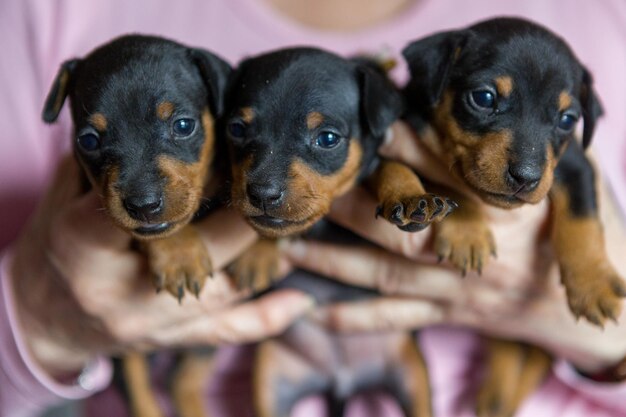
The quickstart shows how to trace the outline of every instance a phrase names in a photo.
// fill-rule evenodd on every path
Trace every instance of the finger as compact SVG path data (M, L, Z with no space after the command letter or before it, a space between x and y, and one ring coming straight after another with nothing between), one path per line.
M342 226L353 231L360 236L387 249L413 259L423 252L431 237L431 227L416 233L403 232L394 225L380 218L375 218L377 203L370 193L362 188L356 188L334 202L329 213L330 219Z
M75 159L72 155L67 155L60 160L46 194L43 200L43 204L49 207L57 207L62 206L68 201L80 194L82 177L79 166Z
M166 329L159 330L155 335L160 346L168 346L186 344L238 344L252 342L278 334L285 330L293 321L307 313L314 307L315 303L312 297L296 290L282 290L270 293L258 299L240 304L223 312L208 316L199 317L192 321L188 321Z
M224 208L217 211L195 225L206 245L214 266L216 270L221 269L232 261L247 248L258 239L258 235L236 211Z
M458 272L447 269L443 267L416 263L403 257L376 248L333 245L324 243L300 241L296 241L289 245L285 245L282 249L294 265L346 283L352 285L375 289L386 295L418 296L450 302L461 300L465 291L466 281L460 278Z
M76 237L78 246L89 249L95 248L116 251L124 251L128 250L131 239L131 235L115 225L102 206L100 197L93 191L74 199L69 203L65 211L61 213L58 226L59 230L54 228L54 232L63 234L68 233L70 239Z
M431 325L444 323L445 317L445 307L434 302L423 300L411 300L395 298L377 298L367 301L332 304L316 310L309 316L315 321L336 331L345 332L382 331L416 329Z

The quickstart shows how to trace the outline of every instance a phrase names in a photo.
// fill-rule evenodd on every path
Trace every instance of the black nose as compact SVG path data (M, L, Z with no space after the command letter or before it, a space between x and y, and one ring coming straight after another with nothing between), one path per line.
M149 221L153 219L161 213L163 209L163 202L162 197L158 194L144 194L142 195L134 195L126 197L123 201L123 204L129 215L136 220L145 221Z
M257 208L265 210L278 207L283 202L284 193L281 188L281 187L275 184L256 184L252 183L247 185L247 193L251 204Z
M513 188L523 189L525 191L532 191L537 187L541 179L542 174L542 170L538 167L530 165L510 165L508 171L508 181Z

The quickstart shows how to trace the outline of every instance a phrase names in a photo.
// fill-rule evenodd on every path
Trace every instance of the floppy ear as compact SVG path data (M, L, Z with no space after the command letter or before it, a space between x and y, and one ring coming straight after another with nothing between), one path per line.
M409 100L422 107L431 107L438 102L448 83L452 67L461 50L465 45L469 35L467 30L441 32L413 42L403 49L402 53L408 65L411 76L411 80L406 88Z
M375 137L382 138L390 125L399 118L403 111L403 103L402 98L398 90L395 86L387 77L384 73L383 69L373 68L369 65L357 65L357 73L359 78L361 91L360 99L361 99L360 107L361 115L364 121L364 125L371 133Z
M197 48L190 50L190 56L194 63L198 68L209 93L209 102L210 108L214 116L218 116L222 113L224 105L224 97L228 78L232 70L231 66L225 61L211 52Z
M593 80L591 75L587 69L583 67L583 77L580 95L580 100L582 107L583 118L584 122L582 144L584 149L588 147L591 142L597 119L603 114L603 109L593 87Z
M79 61L77 58L63 62L49 92L45 102L42 114L43 120L48 123L52 123L56 121L66 98L69 93L69 86L75 68Z

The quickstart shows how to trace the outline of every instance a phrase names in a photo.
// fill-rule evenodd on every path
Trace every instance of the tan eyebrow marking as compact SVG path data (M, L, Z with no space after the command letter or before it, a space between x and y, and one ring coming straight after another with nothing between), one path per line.
M306 118L307 127L310 131L320 126L323 121L324 121L324 117L321 113L314 111L308 114Z
M572 98L570 94L566 91L562 91L559 96L559 110L561 111L565 110L571 106L572 102Z
M254 119L255 115L254 110L250 107L245 107L240 109L240 115L242 119L245 123L251 123Z
M168 101L163 101L157 105L156 111L158 118L164 121L168 119L173 113L175 108L173 103L172 103Z
M90 115L88 119L88 120L99 132L103 132L106 131L107 125L107 120L105 116L101 113L95 113L91 115Z
M505 97L509 97L513 89L513 79L509 76L500 76L495 79L496 88L499 95Z

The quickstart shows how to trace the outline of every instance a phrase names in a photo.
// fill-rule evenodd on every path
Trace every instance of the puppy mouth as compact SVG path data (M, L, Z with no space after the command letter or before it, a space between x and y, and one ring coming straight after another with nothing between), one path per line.
M172 228L174 223L170 222L160 222L162 223L145 224L132 230L139 235L146 236L161 234Z
M306 224L306 221L293 221L277 217L271 216L266 214L262 215L249 217L250 221L254 224L262 227L269 228L284 228L290 226Z

